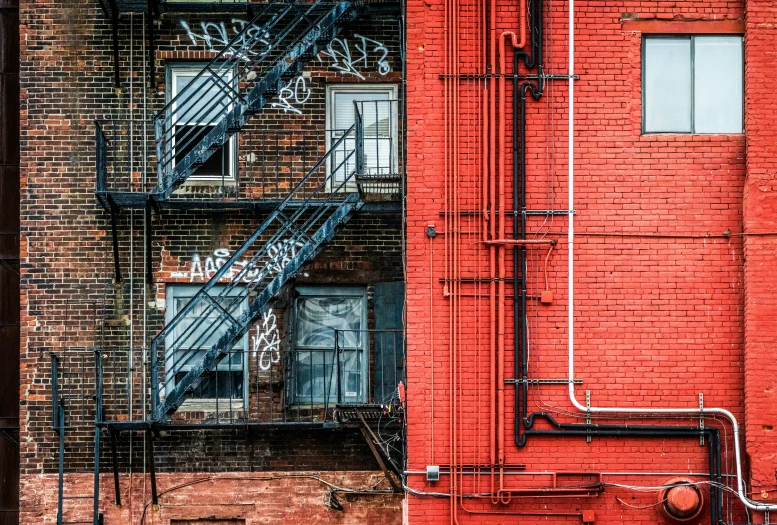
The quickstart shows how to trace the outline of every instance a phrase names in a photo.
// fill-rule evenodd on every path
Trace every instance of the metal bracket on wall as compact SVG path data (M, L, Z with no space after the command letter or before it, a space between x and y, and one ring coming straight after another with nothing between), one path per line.
M379 465L383 471L386 478L396 492L403 492L401 477L401 471L398 467L385 452L377 446L380 441L370 427L361 414L357 412L361 424L360 429L365 440Z
M704 408L703 393L699 393L699 399L700 421L699 425L700 429L700 445L703 446L704 444L704 427L705 429L704 422Z
M592 422L590 409L591 403L591 391L586 389L586 410L587 408L586 417L586 424L590 426ZM592 439L590 432L586 437L586 443L590 443Z
M528 384L532 385L547 384L569 384L569 379L517 379L509 378L504 380L504 384ZM583 384L583 380L575 379L572 383L578 385Z
M152 506L157 507L159 503L158 497L154 455L154 439L153 432L150 428L146 433L146 435L148 446L148 465L150 477L151 490Z
M117 224L119 209L111 196L108 196L108 200L110 208L111 223L112 233L113 251L115 271L115 283L122 283L122 276L120 268L119 253L118 228Z
M112 465L115 493L115 503L118 507L122 507L119 477L119 471L117 455L117 441L118 437L115 430L111 429L110 431L111 441L111 447Z
M765 525L770 525L770 515L769 510L765 510L764 513L764 521Z

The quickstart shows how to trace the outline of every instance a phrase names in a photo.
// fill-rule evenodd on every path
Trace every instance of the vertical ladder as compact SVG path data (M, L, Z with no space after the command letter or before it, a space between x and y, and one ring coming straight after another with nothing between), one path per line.
M57 525L69 525L82 524L103 525L103 515L99 511L99 484L100 432L98 424L101 418L102 408L101 395L98 388L102 382L99 364L101 355L99 350L90 351L85 350L77 353L66 350L63 355L51 354L52 422L52 427L58 438L58 484ZM65 466L69 459L85 457L92 448L94 456L94 473L93 492L89 494L76 493L72 495L66 488ZM94 441L93 445L85 441L81 444L71 434L79 435L86 428L94 431ZM95 384L90 384L93 378Z

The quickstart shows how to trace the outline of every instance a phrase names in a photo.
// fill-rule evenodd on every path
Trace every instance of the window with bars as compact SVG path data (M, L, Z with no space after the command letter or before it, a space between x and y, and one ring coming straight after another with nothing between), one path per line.
M328 136L330 148L357 120L357 111L363 120L364 168L362 175L395 175L397 171L397 147L398 125L397 104L392 102L397 99L397 89L395 85L380 84L330 85L327 90L327 119L329 131ZM353 153L356 146L356 136L353 134L343 141L342 147L333 153L329 169L334 175L332 183L333 187L338 188L356 166L356 157ZM355 181L351 181L346 189L350 191L355 188Z
M365 331L367 326L366 311L366 289L346 287L298 287L294 304L293 347L291 354L290 398L292 402L300 404L337 403L362 403L367 399L367 376L369 364L369 346Z

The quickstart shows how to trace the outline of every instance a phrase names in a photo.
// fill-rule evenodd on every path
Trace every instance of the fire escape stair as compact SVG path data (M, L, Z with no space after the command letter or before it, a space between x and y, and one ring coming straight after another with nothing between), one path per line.
M117 191L106 187L106 168L98 130L97 153L98 183L95 195L105 208L141 207L150 201L164 201L234 135L278 93L288 81L298 75L307 63L317 55L319 50L336 37L342 25L356 18L362 12L362 6L349 0L335 2L319 0L311 3L280 1L270 2L184 87L170 101L155 117L153 122L157 173L157 185L152 191Z
M354 183L361 156L357 125L353 125L294 187L289 194L197 293L157 335L151 343L151 361L152 417L155 422L164 422L181 406L208 374L213 372L271 303L307 262L313 259L333 237L338 227L346 223L363 205ZM354 150L345 146L352 141L357 144Z

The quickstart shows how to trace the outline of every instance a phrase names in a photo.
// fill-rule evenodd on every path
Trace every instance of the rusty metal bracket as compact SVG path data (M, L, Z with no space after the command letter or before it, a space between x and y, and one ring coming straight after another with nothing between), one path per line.
M387 455L384 462L384 455L380 449L375 445L380 441L366 422L361 414L357 412L361 424L360 429L366 441L383 472L386 478L396 492L403 492L401 480L401 472L394 462Z
M704 444L704 430L705 426L704 419L704 406L703 393L698 393L699 401L700 421L699 425L700 431L700 445L703 446Z
M586 416L586 424L591 426L592 422L590 409L591 403L591 391L587 389L585 394L586 398L586 410L587 408ZM586 442L590 444L592 438L590 433L586 435Z

